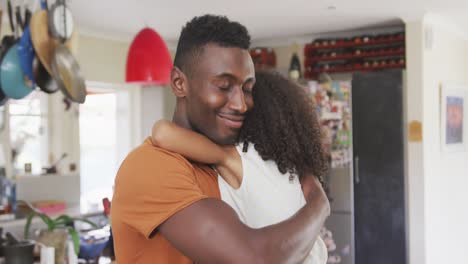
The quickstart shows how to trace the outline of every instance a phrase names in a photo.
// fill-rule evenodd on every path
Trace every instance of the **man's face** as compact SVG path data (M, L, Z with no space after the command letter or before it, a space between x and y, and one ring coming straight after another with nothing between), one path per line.
M213 141L219 144L233 144L237 139L239 131L243 123L246 114L253 106L252 91L255 81L254 65L248 51L238 48L227 48L212 44L204 46L203 51L200 56L194 59L192 73L187 81L186 112L189 124L192 129L207 136Z

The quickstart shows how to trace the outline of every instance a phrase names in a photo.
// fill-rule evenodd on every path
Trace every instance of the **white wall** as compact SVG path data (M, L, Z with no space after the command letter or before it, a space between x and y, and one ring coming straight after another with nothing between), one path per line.
M432 30L433 47L424 49L423 59L424 65L424 80L422 96L423 100L424 158L426 237L426 251L427 263L459 263L468 260L468 254L466 238L468 237L468 193L466 189L468 185L468 152L446 153L441 152L440 95L440 85L449 82L464 84L468 92L468 39L461 30L444 18L429 13L424 19L424 30L428 31ZM465 130L465 141L468 135Z
M423 159L424 155L423 150L423 143L420 141L409 142L407 138L405 145L406 185L407 223L408 230L407 234L408 238L408 255L409 263L414 264L421 264L425 263L426 255L426 247L425 232L426 228L425 205L424 172ZM406 42L407 80L405 88L404 105L405 120L407 125L412 122L423 122L423 73L424 69L423 56L423 26L422 21L406 22Z

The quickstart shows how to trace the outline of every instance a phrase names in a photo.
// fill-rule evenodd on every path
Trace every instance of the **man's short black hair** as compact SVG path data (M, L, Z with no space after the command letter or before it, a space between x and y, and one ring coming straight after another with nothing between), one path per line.
M248 49L250 45L250 36L245 26L244 26L237 22L230 21L226 16L208 15L202 15L204 16L195 17L183 27L178 42L176 53L174 61L174 65L180 69L186 74L191 74L191 66L194 59L201 54L205 45L213 43L222 47L235 47L243 49Z

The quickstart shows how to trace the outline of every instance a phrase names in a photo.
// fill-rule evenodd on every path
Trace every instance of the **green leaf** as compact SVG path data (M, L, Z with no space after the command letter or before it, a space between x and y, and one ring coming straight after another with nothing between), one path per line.
M36 215L40 217L47 226L49 231L53 231L55 229L55 225L53 221L50 217L45 214L41 213L36 213Z
M77 256L78 256L80 249L80 241L79 236L77 232L74 228L69 227L68 230L73 242L74 248L74 250Z
M60 216L56 218L53 220L55 225L58 227L63 227L67 225L69 223L73 223L73 219L67 215L60 215Z
M37 216L38 217L46 224L48 230L51 231L55 229L55 226L51 218L44 214L37 211L34 211L28 215L26 223L24 230L24 236L26 240L29 237L30 229L32 222L33 218Z
M24 239L28 239L29 237L30 227L32 222L32 218L33 219L35 215L36 214L32 213L28 215L26 223L24 230Z
M66 223L73 222L73 220L70 216L66 215L61 215L57 217L57 219L56 217L54 221L57 222L62 222Z

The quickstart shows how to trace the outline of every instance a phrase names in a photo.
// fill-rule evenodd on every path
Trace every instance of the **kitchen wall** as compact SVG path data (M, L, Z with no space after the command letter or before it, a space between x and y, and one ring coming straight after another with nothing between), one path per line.
M423 110L424 153L425 199L427 263L454 263L467 260L466 239L468 235L468 209L467 205L468 195L466 188L468 184L468 149L462 152L446 153L441 151L441 125L440 118L441 112L440 95L441 85L449 83L456 83L465 85L465 91L468 95L468 34L445 18L432 14L427 14L424 20L423 30L426 34L423 58ZM468 134L465 129L464 139L467 140ZM468 103L465 101L465 111Z
M468 212L466 204L468 197L466 190L468 183L468 151L448 153L442 151L441 128L440 118L441 114L441 85L452 83L465 85L468 94L468 42L468 34L447 18L432 14L427 14L422 21L407 22L408 85L407 98L407 114L409 121L416 120L422 122L422 142L409 142L408 153L410 220L410 263L456 263L468 259L464 238L468 237ZM468 132L465 130L465 141L468 137Z
M96 82L111 83L115 84L124 83L125 79L125 69L127 54L131 39L127 40L128 41L98 38L81 34L79 40L77 58L79 62L86 80Z

